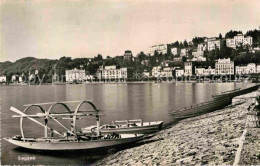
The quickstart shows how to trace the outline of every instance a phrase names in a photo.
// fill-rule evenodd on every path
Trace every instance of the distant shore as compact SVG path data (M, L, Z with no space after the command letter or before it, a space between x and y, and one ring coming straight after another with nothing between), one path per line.
M180 121L174 126L159 132L147 142L149 143L136 147L117 152L117 153L107 157L104 159L95 163L97 165L178 165L182 164L187 165L218 165L220 164L229 165L233 164L239 148L239 141L242 134L245 129L247 114L247 110L254 100L249 98L245 103L196 117L190 118ZM259 164L259 154L255 154L259 150L260 140L254 138L260 135L260 128L249 128L245 139L247 143L242 150L241 156L239 156L239 164ZM246 97L255 96L258 91L245 95Z
M30 83L32 84L24 83L23 84L19 83L0 84L0 86L25 86L42 85L73 85L77 85L100 84L136 84L147 83L151 84L153 83L157 84L164 83L253 83L255 82L247 81L249 82L232 81L223 82L219 82L197 81L159 81L161 82L153 81L127 81L125 82L87 82L75 84L75 83L56 83Z

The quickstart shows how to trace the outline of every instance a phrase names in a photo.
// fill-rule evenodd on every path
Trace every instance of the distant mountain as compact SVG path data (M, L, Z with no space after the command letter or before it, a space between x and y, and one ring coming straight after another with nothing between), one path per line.
M40 72L49 73L52 69L57 60L42 59L38 59L33 57L27 57L18 60L14 62L13 63L9 61L3 62L0 63L0 75L8 75L17 74L21 74L23 73L27 75L29 72L30 69L32 71L38 69Z

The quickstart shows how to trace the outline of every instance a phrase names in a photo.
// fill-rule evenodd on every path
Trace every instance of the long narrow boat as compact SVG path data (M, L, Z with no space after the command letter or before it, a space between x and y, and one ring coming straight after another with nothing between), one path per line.
M238 88L240 89L230 90L232 91L221 92L223 93L219 95L215 95L211 96L215 99L213 100L217 100L229 97L230 98L234 98L234 97L249 93L250 93L259 89L260 84L258 85L256 85L248 88L242 89Z
M161 129L163 124L163 121L145 122L144 122L140 119L136 119L138 120L130 120L114 121L110 124L101 125L100 128L100 132L104 134L113 133L123 133L128 134L132 133L137 134L149 134L157 131ZM97 128L96 126L88 126L90 127L83 128L81 129L82 133L89 134L93 134L91 133L96 132Z
M200 103L200 104L193 106L191 106L187 108L180 110L174 111L171 113L175 119L183 119L200 115L206 113L221 109L231 104L232 103L232 99L230 98L224 98L222 99L209 101L209 102Z
M91 101L81 101L73 113L65 103L69 102L44 103L28 105L23 112L13 107L10 108L10 110L20 115L14 115L12 116L20 118L20 125L21 135L10 138L3 138L7 141L13 144L24 148L36 150L47 150L51 151L68 150L82 150L100 148L115 146L135 142L143 139L143 134L119 134L115 133L109 134L101 134L99 129L100 125L100 116L102 116ZM97 123L97 128L96 132L91 135L87 135L77 130L76 125L76 121L87 116L95 116ZM44 136L39 138L29 137L25 137L23 128L24 124L23 121L24 117L28 119L43 127L44 129ZM48 122L49 118L53 120L62 128L66 131L62 133L48 126ZM57 113L52 113L53 109L56 105L62 105L67 112ZM27 115L26 111L33 107L36 107L43 112L31 115ZM80 107L84 104L89 104L93 107L93 111L79 111ZM70 120L71 124L71 129L69 129L57 119L64 119ZM41 106L46 104L52 104L46 112ZM37 118L41 118L45 119L43 124L37 120Z

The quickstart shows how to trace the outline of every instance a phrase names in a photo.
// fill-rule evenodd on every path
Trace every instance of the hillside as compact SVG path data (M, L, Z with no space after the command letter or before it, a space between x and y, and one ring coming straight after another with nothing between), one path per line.
M8 61L0 63L0 75L4 75L21 74L23 73L28 75L30 68L32 71L36 69L40 71L39 72L49 73L56 62L56 60L43 59L39 59L32 57L27 57L18 60L14 62L13 63Z

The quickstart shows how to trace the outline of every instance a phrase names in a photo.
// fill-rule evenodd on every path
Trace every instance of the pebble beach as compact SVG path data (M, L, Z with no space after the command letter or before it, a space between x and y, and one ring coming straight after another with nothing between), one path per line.
M148 143L132 148L123 150L109 156L95 163L95 165L182 165L232 165L236 164L243 165L260 165L260 128L247 128L246 125L248 109L256 99L249 98L260 94L258 91L232 99L234 102L243 101L243 97L247 98L243 103L232 106L210 113L195 117L182 120L176 124L155 134L154 136L147 141Z

